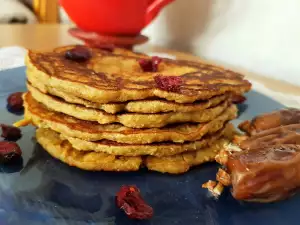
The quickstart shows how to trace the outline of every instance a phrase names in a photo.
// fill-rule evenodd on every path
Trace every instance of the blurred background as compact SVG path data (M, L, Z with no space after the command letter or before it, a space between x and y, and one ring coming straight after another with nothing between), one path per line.
M150 43L169 48L193 53L207 59L236 66L258 73L275 78L291 81L296 84L300 85L298 56L300 51L300 0L251 0L247 1L237 0L177 0L164 8L157 18L147 27L142 32L150 38ZM47 9L40 9L35 0L0 0L0 23L71 23L66 14L57 4L56 0L38 0L47 2Z
M68 23L69 21L68 17L62 9L62 8L58 6L58 0L0 0L0 23L19 23L23 24L40 23Z

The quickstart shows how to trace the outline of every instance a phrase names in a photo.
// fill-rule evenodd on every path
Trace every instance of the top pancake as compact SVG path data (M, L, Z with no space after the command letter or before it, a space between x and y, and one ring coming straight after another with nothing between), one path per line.
M180 103L189 103L199 100L204 100L228 92L233 92L239 94L246 92L251 88L251 84L247 81L243 79L243 76L234 72L215 66L203 63L194 63L165 59L158 65L158 72L143 72L138 62L142 58L147 58L147 56L132 53L132 55L124 55L116 54L93 48L88 48L92 56L88 61L80 63L69 60L65 58L65 54L68 49L74 48L74 46L70 46L48 52L29 51L26 58L27 71L27 75L29 82L39 79L42 83L40 88L46 91L52 87L70 94L90 101L99 103L122 102L133 100L140 100L153 97L157 97ZM164 76L175 76L180 77L180 84L177 88L166 89L153 79L158 75Z

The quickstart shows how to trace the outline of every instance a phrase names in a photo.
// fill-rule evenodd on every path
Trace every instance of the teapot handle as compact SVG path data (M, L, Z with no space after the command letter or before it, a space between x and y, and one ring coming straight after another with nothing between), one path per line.
M144 25L147 25L157 16L161 9L167 5L168 4L174 1L175 0L149 0L149 5L147 9L146 16L146 24Z

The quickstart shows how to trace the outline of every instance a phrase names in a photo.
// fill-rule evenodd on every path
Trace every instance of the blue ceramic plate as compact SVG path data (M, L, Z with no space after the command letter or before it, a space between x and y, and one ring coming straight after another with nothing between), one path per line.
M299 194L288 200L272 204L254 204L239 202L233 199L228 191L217 201L207 195L207 191L201 188L201 184L210 179L214 179L217 166L214 162L200 166L183 175L175 176L146 171L128 173L86 172L66 165L48 155L33 139L34 127L26 127L22 129L23 137L18 142L23 151L23 161L13 166L2 166L0 174L0 224L11 225L36 225L57 224L84 225L88 224L107 225L147 224L160 225L172 225L176 224L193 225L255 225L300 224L298 209L300 202ZM155 216L149 221L136 221L128 219L115 205L114 198L115 194L123 184L135 184L140 188L145 199L155 209ZM0 122L10 124L22 117L6 111L6 98L10 93L25 90L25 80L24 67L0 72ZM282 108L281 104L253 91L247 94L247 105L240 105L240 117L234 123L251 118L258 114Z

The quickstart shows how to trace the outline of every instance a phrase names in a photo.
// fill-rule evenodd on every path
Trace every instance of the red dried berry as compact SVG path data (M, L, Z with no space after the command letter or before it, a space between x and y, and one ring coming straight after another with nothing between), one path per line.
M23 100L22 98L23 92L16 92L14 93L13 93L7 98L7 102L8 106L12 111L17 112L22 111L23 109Z
M153 208L146 203L142 198L140 194L140 190L135 186L130 186L124 185L117 194L116 199L116 203L119 208L123 210L127 214L129 218L142 220L143 219L150 219L153 215Z
M144 72L152 72L152 60L146 59L140 59L139 62L140 66Z
M161 62L163 60L159 57L157 56L153 56L155 57L152 57L152 72L157 72L158 70L158 66Z
M21 136L21 130L17 127L7 125L3 124L0 125L1 126L2 132L1 137L5 138L7 140L13 140L15 141L21 138L22 134Z
M179 90L183 82L181 77L177 76L167 76L157 75L159 76L155 76L154 79L158 88L159 88L166 91L171 91L175 92Z
M17 143L13 142L1 141L0 144L0 162L3 163L9 163L14 161L20 158L22 154L22 152L20 148Z
M91 52L86 47L82 46L76 46L76 47L67 51L66 50L65 57L66 59L78 62L83 62L89 60L91 57Z
M141 59L140 58L139 63L141 67L144 72L157 72L158 70L158 66L162 60L160 57L155 56L153 57L151 58L153 59Z
M233 95L232 98L232 102L235 104L240 104L246 101L246 97L245 97L241 95Z

